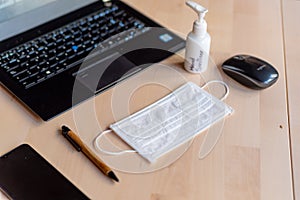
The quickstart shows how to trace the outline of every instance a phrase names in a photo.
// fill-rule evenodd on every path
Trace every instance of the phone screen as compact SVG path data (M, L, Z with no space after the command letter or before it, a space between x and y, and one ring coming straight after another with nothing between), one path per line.
M90 199L85 195L68 180L49 163L32 148L27 144L22 144L10 152L0 157L0 188L10 199L35 200L65 200L69 199L76 200Z

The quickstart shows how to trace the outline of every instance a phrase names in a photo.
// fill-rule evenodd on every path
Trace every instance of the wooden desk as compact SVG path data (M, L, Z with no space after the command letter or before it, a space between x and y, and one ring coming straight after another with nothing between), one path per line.
M219 200L251 199L276 200L286 200L293 199L293 194L290 151L286 85L284 43L282 20L282 6L280 0L249 1L231 0L208 0L201 3L209 9L207 18L209 29L212 39L211 56L218 66L226 59L234 54L243 53L255 55L264 59L275 65L280 74L280 80L272 87L262 91L254 91L244 88L221 73L223 80L229 84L231 92L226 102L235 109L234 115L227 119L223 128L222 135L214 149L208 156L201 160L198 159L199 145L205 138L205 133L200 135L184 155L173 164L161 170L152 173L136 174L117 172L121 180L121 184L114 184L100 173L83 155L77 153L57 131L62 124L68 124L72 129L76 130L76 120L73 114L79 109L84 109L85 103L48 122L42 122L34 117L10 95L4 89L0 89L0 117L1 121L0 154L3 154L23 142L29 143L70 180L92 199L99 199L176 200L196 200L200 199ZM183 0L175 0L165 1L155 0L149 1L125 0L131 5L165 26L185 35L190 31L192 23L196 16L190 9L185 6ZM96 98L96 115L102 127L107 127L113 120L111 103L112 89ZM140 89L135 95L132 106L131 111L165 95L168 91L156 86L148 86ZM182 74L192 80L196 77L181 70ZM174 62L174 67L181 69L181 63ZM91 132L100 131L94 127L90 127ZM81 116L87 121L92 116ZM208 72L214 73L219 70L215 68ZM290 87L290 91L295 91L297 87ZM294 102L290 102L294 106L298 105Z
M300 1L282 1L283 5L283 19L284 31L285 57L286 73L287 79L288 97L289 115L291 143L292 165L294 177L294 181L295 199L300 199L300 134L299 136L300 128L299 118L300 114L300 104L299 106L300 96L298 91L300 86L299 81L299 76L300 72L299 65L300 61L299 57L300 47L300 28L296 19L300 18L299 8L300 10Z

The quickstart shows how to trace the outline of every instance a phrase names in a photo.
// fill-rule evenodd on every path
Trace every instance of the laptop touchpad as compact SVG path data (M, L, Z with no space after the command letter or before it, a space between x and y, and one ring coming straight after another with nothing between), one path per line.
M110 87L136 73L142 69L138 67L126 58L119 53L116 52L108 56L99 60L93 59L89 61L85 61L82 65L78 72L74 73L73 76L76 76L76 80L79 81L95 93L98 93Z

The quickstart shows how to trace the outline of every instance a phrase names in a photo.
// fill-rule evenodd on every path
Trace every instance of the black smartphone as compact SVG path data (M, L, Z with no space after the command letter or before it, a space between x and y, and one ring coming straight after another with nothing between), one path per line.
M85 200L89 198L78 189L48 162L31 147L27 144L22 144L8 153L0 157L0 189L6 194L9 199L20 200Z

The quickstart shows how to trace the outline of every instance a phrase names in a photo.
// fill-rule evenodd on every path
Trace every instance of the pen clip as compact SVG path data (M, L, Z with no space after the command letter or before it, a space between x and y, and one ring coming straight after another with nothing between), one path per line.
M68 131L66 130L62 130L62 134L72 145L78 152L81 152L81 147L68 135Z

